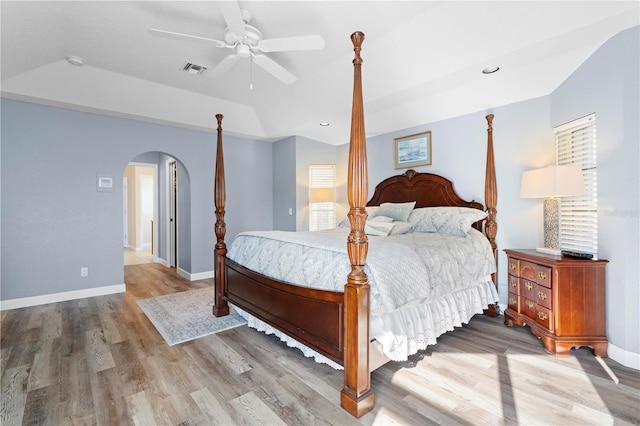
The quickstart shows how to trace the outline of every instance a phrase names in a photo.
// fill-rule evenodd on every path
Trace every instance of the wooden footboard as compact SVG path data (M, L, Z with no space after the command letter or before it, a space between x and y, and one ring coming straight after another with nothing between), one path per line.
M235 305L320 353L340 365L343 365L343 337L344 293L338 292L326 291L291 285L274 280L250 270L229 259L226 259L228 281L224 293L225 299Z

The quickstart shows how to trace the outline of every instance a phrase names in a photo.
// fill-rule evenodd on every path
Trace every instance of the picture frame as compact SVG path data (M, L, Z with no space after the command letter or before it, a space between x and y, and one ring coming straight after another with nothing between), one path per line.
M397 169L411 168L428 165L432 165L432 135L431 131L428 131L398 138L394 138L394 168Z

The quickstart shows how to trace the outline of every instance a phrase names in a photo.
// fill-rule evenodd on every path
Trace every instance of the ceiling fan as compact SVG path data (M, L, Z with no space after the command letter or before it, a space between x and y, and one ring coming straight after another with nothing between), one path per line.
M217 47L230 49L234 51L226 56L211 72L216 75L220 75L229 71L240 59L249 58L256 64L271 74L285 84L291 84L296 81L297 77L264 53L307 50L320 50L324 48L325 42L321 35L311 35L291 37L264 39L260 30L249 24L253 15L247 10L241 9L237 1L220 1L219 5L227 26L224 32L224 41L197 36L156 29L148 30L152 35L183 40L196 41L213 44Z

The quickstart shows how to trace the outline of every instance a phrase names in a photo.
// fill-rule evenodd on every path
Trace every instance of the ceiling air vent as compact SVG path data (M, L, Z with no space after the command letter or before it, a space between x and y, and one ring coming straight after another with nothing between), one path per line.
M186 63L186 64L183 68L183 70L191 74L197 75L201 75L207 68L204 66L191 63Z

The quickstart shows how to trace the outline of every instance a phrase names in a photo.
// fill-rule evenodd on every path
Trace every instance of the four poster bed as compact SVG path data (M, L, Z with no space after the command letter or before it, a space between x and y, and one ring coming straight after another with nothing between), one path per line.
M226 198L222 141L222 115L217 114L218 132L215 183L216 242L215 249L215 302L213 313L217 316L228 315L230 303L244 315L248 315L250 325L277 334L288 343L294 341L322 361L326 360L344 368L344 386L341 392L341 406L357 418L374 408L374 395L370 388L370 372L375 361L370 359L371 337L382 341L378 346L400 347L401 356L388 349L384 354L393 358L409 355L435 342L435 337L470 319L475 313L482 312L495 315L496 289L494 285L497 224L495 220L497 196L492 140L492 115L487 115L488 129L485 187L486 208L477 202L464 200L455 193L452 182L440 176L412 171L389 178L377 185L373 197L367 203L368 183L362 93L360 52L365 35L358 31L350 36L355 50L353 103L348 175L349 227L332 231L311 233L242 233L228 250L224 240L226 229L224 219ZM432 250L416 260L412 251L424 251L434 245L453 247L453 265L442 274L455 276L453 287L446 292L431 289L422 293L422 287L438 288L424 278L410 278L407 273L419 269L440 269L445 262ZM405 331L393 334L398 322L426 322L424 333L412 340L399 338ZM442 210L455 216L456 225L469 226L462 234L429 229L442 220ZM282 266L301 265L299 270L281 278L270 272L273 265L280 270ZM334 274L332 287L311 288L306 281L320 281ZM301 247L297 234L316 234L318 242ZM457 267L463 264L466 270L474 262L477 266L471 276L460 279ZM296 251L306 256L318 250L323 261L307 261L312 257L295 258L291 253ZM464 244L481 253L477 261L463 251ZM267 260L267 254L277 252L273 247L282 247L284 254ZM387 292L382 284L385 278L398 288ZM392 264L399 272L387 272L385 264ZM403 221L392 217L399 207ZM401 221L405 231L394 235ZM236 244L238 240L249 240L249 246ZM395 252L395 258L383 256L383 252ZM393 300L394 294L401 294L400 303ZM289 276L300 277L301 281L291 280ZM266 246L256 245L265 240Z

